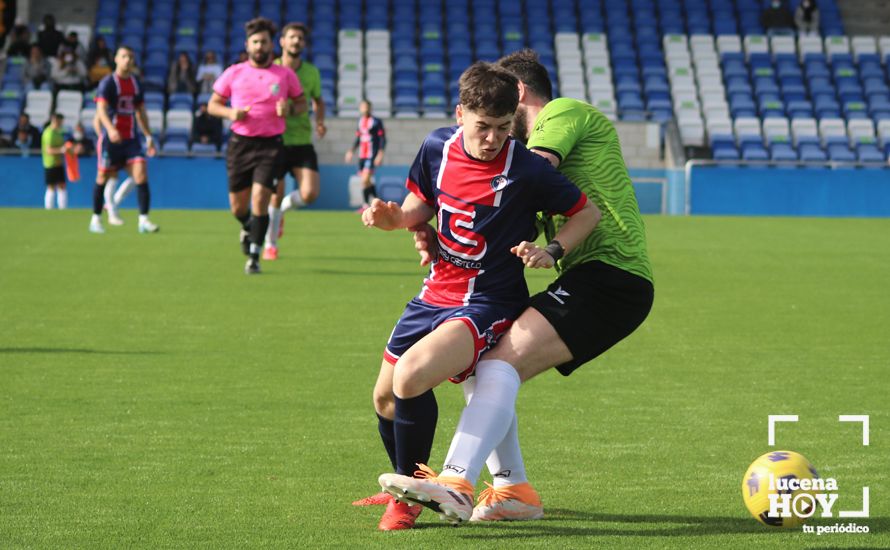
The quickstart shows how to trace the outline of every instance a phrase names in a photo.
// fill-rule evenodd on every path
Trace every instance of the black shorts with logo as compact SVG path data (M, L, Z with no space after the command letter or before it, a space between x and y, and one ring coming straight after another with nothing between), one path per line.
M229 138L226 161L230 192L237 192L251 187L254 182L259 183L273 190L277 174L283 145L281 136L259 137L242 136L234 133Z
M580 366L598 356L630 334L644 321L651 309L654 298L654 288L652 283L646 279L600 261L591 261L576 266L565 272L543 291L531 298L530 306L540 312L555 329L572 354L573 361L555 367L562 375L567 376Z
M316 152L312 144L305 144L303 145L284 145L280 164L280 168L278 176L279 179L284 177L294 169L307 168L318 173L318 160Z
M65 171L62 165L49 168L45 168L45 183L48 185L64 184L66 182L66 178Z

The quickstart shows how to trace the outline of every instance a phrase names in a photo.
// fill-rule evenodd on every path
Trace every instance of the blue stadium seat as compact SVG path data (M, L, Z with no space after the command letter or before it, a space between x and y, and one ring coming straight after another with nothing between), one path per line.
M829 143L827 146L829 159L834 162L856 162L856 156L846 143Z
M791 145L787 143L774 143L770 145L770 158L774 161L797 161L798 157L797 153Z
M827 156L823 149L819 145L812 143L804 143L806 144L801 144L799 148L800 160L806 162L824 162L827 160Z
M877 145L872 143L868 144L863 143L858 145L856 151L859 162L872 163L885 163L885 156L878 147Z
M188 93L172 93L168 98L168 109L183 109L191 111L194 110L194 101L192 95Z

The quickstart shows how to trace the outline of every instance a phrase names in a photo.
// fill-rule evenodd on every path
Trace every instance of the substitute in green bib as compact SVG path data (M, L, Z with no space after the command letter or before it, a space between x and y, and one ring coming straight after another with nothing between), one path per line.
M46 189L45 194L45 209L52 209L56 200L59 209L67 209L67 199L66 180L63 156L65 151L62 125L64 121L63 115L55 112L50 119L50 123L43 131L41 141L42 158L45 174Z
M303 207L317 200L320 184L317 155L312 142L313 127L311 117L308 111L299 115L286 117L286 130L282 136L284 149L275 192L272 196L269 209L270 221L263 258L268 261L278 259L278 240L283 234L284 219L283 214L289 210ZM302 53L308 42L309 28L301 22L288 23L282 30L280 41L282 56L274 62L294 70L303 88L307 100L311 105L315 120L315 132L320 140L326 134L325 120L325 104L322 97L320 72L317 67L301 58ZM296 184L295 190L285 196L285 181L288 173L292 174Z

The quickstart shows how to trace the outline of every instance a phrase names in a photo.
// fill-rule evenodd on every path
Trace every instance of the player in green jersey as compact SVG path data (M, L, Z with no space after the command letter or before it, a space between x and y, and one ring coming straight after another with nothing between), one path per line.
M63 157L66 149L62 126L65 117L60 113L53 113L50 119L50 123L44 130L41 137L42 158L45 174L46 189L45 194L45 209L52 209L57 193L58 209L67 209L67 201L66 178Z
M312 127L308 111L302 114L286 117L286 129L282 137L284 146L280 171L275 192L272 196L269 208L270 222L267 234L263 260L275 260L278 256L278 239L281 234L284 212L311 204L318 198L319 190L318 158L312 143ZM282 55L275 63L289 67L294 70L303 88L307 101L311 101L315 117L315 130L318 137L323 138L326 132L325 121L325 105L321 93L321 80L319 71L316 66L302 59L302 52L308 40L309 30L303 23L288 23L283 29L280 40ZM296 189L285 197L285 178L288 173L292 174L297 184Z
M531 298L529 306L493 348L484 354L477 367L475 381L463 383L468 404L461 417L441 474L431 479L401 478L399 486L403 499L435 508L441 503L428 501L429 495L442 493L441 489L475 484L485 461L493 477L493 486L482 492L475 506L464 502L456 515L480 521L536 519L544 514L539 496L528 482L518 440L515 400L521 383L553 367L566 376L632 333L648 315L655 295L643 224L613 124L588 103L566 98L551 100L552 87L547 71L533 51L526 50L504 57L497 63L519 77L520 101L514 120L513 135L568 176L602 211L602 219L588 238L563 258L560 244L552 239L548 249L559 261L560 275L545 291ZM425 263L434 255L427 229L416 233L417 247ZM545 231L549 240L564 219L546 219ZM380 483L392 483L392 475L383 475Z

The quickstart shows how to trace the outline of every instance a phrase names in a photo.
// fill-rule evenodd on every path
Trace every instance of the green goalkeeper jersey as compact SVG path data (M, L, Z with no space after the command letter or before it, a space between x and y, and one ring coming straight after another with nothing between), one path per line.
M286 129L282 136L284 145L307 145L312 143L312 131L310 117L308 111L299 115L286 117ZM308 102L321 96L321 82L320 73L316 66L304 60L295 72L301 84L305 98ZM283 61L279 57L274 63L281 65Z
M549 102L538 115L528 142L528 147L541 149L557 155L561 161L558 169L573 182L596 204L602 213L601 221L588 238L560 260L559 266L563 271L584 262L599 260L652 281L653 277L647 252L645 230L632 184L624 162L617 133L613 125L603 114L587 103L568 98L559 98ZM548 241L568 218L557 215L545 224Z

